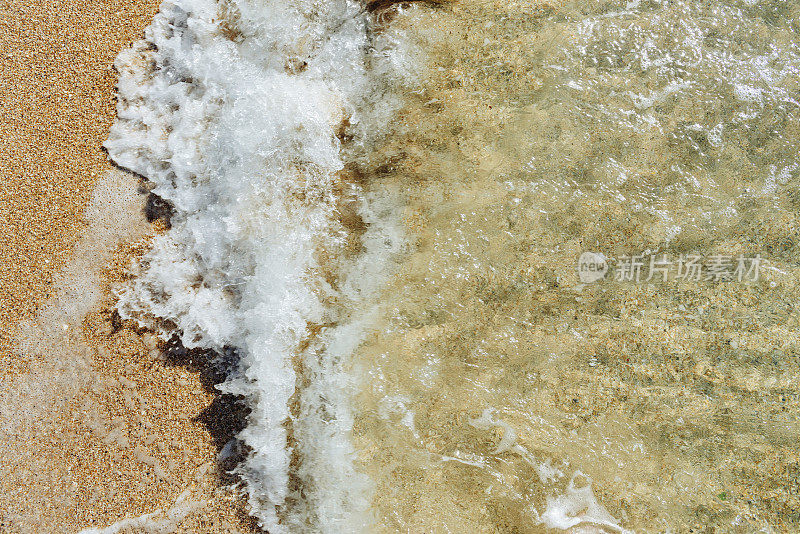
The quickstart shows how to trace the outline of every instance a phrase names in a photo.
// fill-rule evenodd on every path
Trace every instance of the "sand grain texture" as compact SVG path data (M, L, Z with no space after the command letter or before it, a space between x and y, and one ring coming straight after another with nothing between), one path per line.
M132 258L142 253L154 231L144 221L134 180L113 169L101 147L114 117L114 59L120 50L139 38L158 8L158 1L29 2L1 0L0 5L0 169L0 361L0 533L73 532L171 508L182 494L196 505L178 525L176 532L248 532L254 530L234 492L221 487L216 461L221 438L231 433L211 385L189 358L165 364L162 350L150 335L115 320L111 311L114 301L109 288L123 278ZM105 196L89 205L98 183Z

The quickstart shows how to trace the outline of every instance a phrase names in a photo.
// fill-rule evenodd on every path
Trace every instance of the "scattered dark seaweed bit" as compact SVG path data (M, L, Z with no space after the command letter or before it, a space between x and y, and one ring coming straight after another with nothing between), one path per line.
M145 214L148 222L154 222L158 220L162 220L168 229L171 227L171 218L174 214L174 208L170 203L157 195L153 193L149 193L146 201L145 210Z

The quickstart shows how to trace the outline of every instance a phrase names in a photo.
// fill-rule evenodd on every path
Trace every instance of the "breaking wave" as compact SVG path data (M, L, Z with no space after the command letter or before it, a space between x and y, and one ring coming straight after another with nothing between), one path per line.
M156 238L150 251L139 263L134 281L120 293L119 312L169 337L179 332L183 346L237 354L237 363L220 390L242 396L251 410L247 426L239 436L249 454L238 470L248 490L251 512L270 533L310 529L320 532L358 531L369 525L369 479L353 470L354 450L347 436L353 425L347 390L353 378L342 369L369 320L369 304L403 242L393 191L371 192L357 165L399 106L401 93L414 78L414 51L405 45L402 34L380 27L361 3L351 1L179 0L164 2L142 41L116 59L120 75L118 118L105 145L113 162L147 178L154 194L171 204L170 229Z

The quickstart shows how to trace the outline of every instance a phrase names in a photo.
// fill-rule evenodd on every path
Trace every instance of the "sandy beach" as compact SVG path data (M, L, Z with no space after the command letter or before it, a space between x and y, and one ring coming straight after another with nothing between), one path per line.
M215 456L235 429L228 427L230 406L216 399L207 373L187 354L159 346L154 337L116 320L112 312L114 299L110 289L125 276L133 258L144 250L157 227L145 223L137 180L114 169L101 148L114 117L116 75L112 66L117 53L139 38L158 8L158 1L31 2L4 0L0 5L2 52L0 163L3 177L0 187L0 341L0 533L77 532L87 528L104 528L128 517L127 528L146 523L177 532L249 532L254 528L236 494L222 486Z

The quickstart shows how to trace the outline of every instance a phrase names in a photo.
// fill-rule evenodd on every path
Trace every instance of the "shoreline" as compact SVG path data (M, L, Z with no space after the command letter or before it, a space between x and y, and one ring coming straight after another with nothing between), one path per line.
M18 0L3 5L2 101L6 104L1 123L4 142L0 146L4 179L0 189L0 207L6 215L0 226L0 307L0 353L2 385L0 389L0 530L7 532L76 532L88 528L102 529L121 520L175 509L176 500L183 502L185 520L175 524L176 532L257 532L235 491L221 487L224 477L215 468L220 436L231 430L215 420L222 414L219 397L192 362L170 362L153 336L116 320L110 288L122 279L132 259L142 254L158 226L144 221L144 195L136 193L137 180L113 167L102 148L114 117L117 76L112 67L116 55L138 39L158 9L156 0L136 3L109 0L78 6L49 1L34 7ZM157 514L150 521L167 520Z

